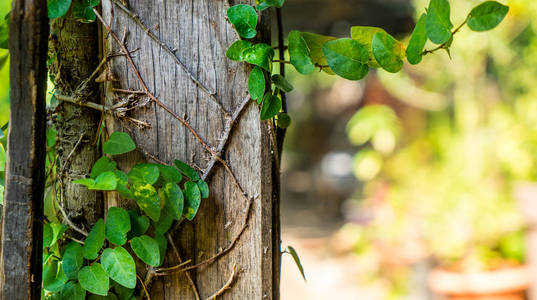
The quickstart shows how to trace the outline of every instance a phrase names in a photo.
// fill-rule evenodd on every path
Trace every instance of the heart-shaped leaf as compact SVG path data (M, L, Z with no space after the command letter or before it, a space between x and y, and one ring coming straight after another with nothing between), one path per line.
M279 74L275 74L271 76L271 80L274 85L278 88L284 92L291 92L294 88L287 80L286 78Z
M103 152L107 154L114 155L118 155L126 153L131 151L135 149L136 147L130 135L124 132L113 132L110 137L108 141L103 144Z
M128 288L134 288L136 285L136 269L134 260L130 254L122 247L117 247L113 249L108 248L103 251L101 258L101 263L109 277L121 285Z
M80 284L83 288L91 293L104 296L108 295L109 285L109 277L105 271L102 265L98 263L95 263L90 266L87 266L81 269L78 274L78 279Z
M99 4L101 0L78 0L73 2L72 13L73 17L81 22L88 23L88 22L92 22L96 20L96 16L94 12L93 13L93 8Z
M93 226L84 242L83 251L83 257L89 260L93 260L97 258L99 252L103 246L105 238L105 224L103 219L99 219Z
M310 50L305 40L302 35L299 31L294 30L289 33L288 38L288 49L290 58L290 62L295 68L298 72L304 75L310 74L314 71L315 67L314 63L310 54Z
M58 292L62 289L64 285L68 280L67 276L65 274L61 265L58 260L54 259L50 259L43 267L42 277L43 287L46 290L50 292Z
M240 37L249 39L255 37L257 33L256 29L257 25L257 14L255 10L252 6L244 4L240 4L230 7L227 11L227 15L230 22L234 27Z
M124 209L117 207L111 207L108 211L106 218L105 227L105 234L107 239L111 242L117 245L122 245L126 243L127 239L127 233L131 228L130 219L128 213Z
M264 97L263 100L260 115L260 119L263 120L271 119L272 118L278 114L282 107L282 102L280 98L274 95L273 95L269 92L267 92Z
M156 234L164 234L170 229L172 224L173 224L174 218L170 213L168 210L162 210L159 221L153 223L153 226Z
M135 183L132 186L132 188L134 197L140 208L152 219L156 221L160 218L160 211L161 209L160 202L155 189L151 184Z
M259 43L252 46L252 47L248 48L243 51L244 60L249 63L260 67L270 72L272 67L271 63L274 56L274 49L269 45L263 43Z
M99 175L105 172L109 171L113 171L116 169L117 163L114 161L105 156L102 157L96 161L91 170L90 174L90 178L94 179Z
M403 66L404 48L402 44L396 40L390 35L384 32L377 32L374 36L372 42L372 47L374 56L376 60L382 68L389 72L395 73L401 70L402 66Z
M237 61L244 61L244 57L243 53L245 49L252 47L252 43L248 41L241 40L237 40L231 45L230 46L226 52L226 57L227 57L232 60Z
M291 117L286 113L281 112L278 114L277 121L277 126L281 128L288 128L291 124Z
M454 27L450 20L450 5L448 0L431 0L427 11L426 24L426 32L429 39L434 43L438 44L442 44L448 41L451 37L451 29Z
M254 66L254 67L250 73L248 81L248 88L250 96L253 100L258 100L259 103L263 97L265 90L265 77L263 71L260 67L256 66Z
M467 22L469 28L474 31L486 31L495 28L505 17L509 11L509 7L501 4L495 1L487 1L473 8L470 13Z
M82 266L84 261L83 253L81 245L75 242L70 242L66 247L62 259L62 267L66 276L70 279L76 279L79 270Z
M200 205L201 201L201 194L198 185L194 182L190 181L185 183L185 192L186 200L185 207L183 213L186 219L191 221L196 215Z
M143 236L133 238L131 241L131 247L133 251L142 261L151 266L155 267L160 265L160 254L158 244L154 239L146 235L141 235Z
M174 219L179 220L182 216L184 205L184 197L182 192L180 188L177 184L173 183L166 183L163 187L159 189L159 198L165 201L165 209Z
M407 59L409 63L414 64L418 64L422 60L422 56L423 50L427 41L426 26L426 15L424 12L420 17L414 29L409 42L406 52Z
M71 5L71 0L47 0L48 16L51 19L62 17L67 13Z
M348 38L342 38L325 43L322 48L328 64L332 70L338 75L346 79L353 80L358 80L363 78L368 72L368 62L369 56L366 48L355 40Z
M96 179L88 178L84 178L72 181L75 183L80 184L85 186L91 190L107 190L105 191L115 190L117 186L117 179L113 171L108 171L100 174Z

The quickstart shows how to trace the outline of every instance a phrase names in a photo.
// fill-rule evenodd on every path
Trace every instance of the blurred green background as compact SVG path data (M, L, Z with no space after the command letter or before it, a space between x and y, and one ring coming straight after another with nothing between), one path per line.
M9 115L9 63L6 63L0 70L0 126L2 126L8 121ZM0 17L3 18L10 10L11 0L0 0ZM4 49L0 49L0 58L8 52Z

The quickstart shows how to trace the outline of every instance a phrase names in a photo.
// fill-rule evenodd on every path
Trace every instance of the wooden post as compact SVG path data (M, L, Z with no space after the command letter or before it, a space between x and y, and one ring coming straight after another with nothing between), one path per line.
M196 299L191 284L197 285L201 299L205 299L220 290L224 293L217 299L278 299L278 289L280 248L279 231L278 191L274 191L273 173L279 175L273 164L270 123L259 119L259 106L248 98L247 82L250 69L247 64L234 62L226 58L225 53L228 47L239 38L226 17L226 11L232 1L225 0L129 1L130 15L111 0L106 0L102 2L103 21L112 20L111 28L120 38L125 36L128 50L140 49L131 55L148 90L179 117L185 118L198 134L215 150L221 141L229 120L225 117L224 109L232 115L246 100L246 107L235 123L223 156L247 196L254 197L247 228L231 251L211 264L204 265L189 272L189 279L184 272L155 278L149 288L152 299ZM194 222L184 221L174 233L165 262L169 267L178 263L177 252L185 260L190 259L195 265L229 246L242 228L249 200L244 197L227 170L218 163L208 180L210 187L210 198L203 200ZM152 127L140 129L127 120L107 119L107 128L113 131L130 131L140 151L117 158L119 167L125 170L141 159L149 159L148 153L169 164L176 158L191 163L203 170L208 166L211 155L182 123L168 111L153 101L143 108L132 112L127 116L148 123ZM113 88L140 90L145 89L125 56L111 59L112 73L119 81L106 83L105 104L114 105L122 95L115 94ZM260 23L257 29L262 33L260 39L270 43L268 10L259 17ZM109 37L105 41L105 54L121 51L116 40ZM230 279L235 263L238 275L228 289L221 290ZM107 196L108 205L123 205L124 201L118 201ZM255 5L255 0L240 2ZM215 91L214 100L207 91ZM153 100L143 96L140 101Z
M45 177L44 163L45 155L45 124L46 116L45 109L47 42L49 30L47 12L47 0L13 0L11 13L9 49L11 54L10 73L10 98L11 104L7 151L6 186L3 213L3 239L0 266L0 277L1 299L40 299L42 259L42 241L43 193Z

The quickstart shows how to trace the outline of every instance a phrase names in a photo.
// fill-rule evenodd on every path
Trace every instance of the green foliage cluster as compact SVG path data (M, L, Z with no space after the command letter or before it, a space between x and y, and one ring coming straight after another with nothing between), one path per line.
M96 16L92 9L100 3L100 0L47 0L48 15L50 19L54 19L62 17L66 15L71 7L72 17L82 22L92 22L96 20Z
M103 145L103 152L107 155L100 158L94 165L88 178L79 179L73 182L86 186L89 190L108 191L115 191L125 199L133 200L138 206L138 210L128 210L118 207L112 207L108 210L105 220L99 219L93 226L84 241L63 242L67 226L54 222L44 225L43 260L43 286L45 299L85 299L87 292L92 300L101 296L110 299L134 299L137 277L135 261L131 252L144 263L152 267L157 267L162 264L166 253L167 243L166 234L174 222L183 219L192 220L196 215L202 199L209 197L209 188L194 169L184 162L176 160L175 167L160 164L142 163L133 166L128 173L118 170L116 162L108 156L125 154L135 149L135 144L129 135L123 132L114 132ZM55 141L52 132L49 140Z
M280 127L288 126L289 117L281 112L282 104L280 93L292 91L293 87L283 76L272 75L272 62L289 63L301 74L306 75L311 74L315 69L350 80L359 80L365 77L371 68L381 68L392 73L398 72L402 69L405 57L410 64L418 64L424 55L443 48L448 52L453 41L453 37L466 23L472 31L485 31L495 28L504 18L510 8L495 1L487 1L473 8L461 25L455 29L451 21L450 6L448 0L430 0L429 6L419 19L407 47L381 28L364 26L352 26L350 38L340 38L293 30L288 35L288 51L289 61L274 61L274 50L270 45L256 42L257 12L270 7L282 7L284 0L258 1L257 7L241 4L230 7L227 12L228 19L242 39L235 42L227 49L226 56L231 60L245 62L253 65L248 82L250 97L261 105L261 120L276 118ZM439 46L434 49L425 51L425 46L428 40ZM284 123L279 121L285 119Z

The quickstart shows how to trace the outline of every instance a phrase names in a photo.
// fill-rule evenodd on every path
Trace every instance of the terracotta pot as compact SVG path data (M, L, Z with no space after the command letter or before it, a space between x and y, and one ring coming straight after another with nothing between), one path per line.
M435 293L447 296L448 299L457 300L524 300L524 291L529 288L531 281L531 274L528 266L523 266L510 268L501 269L485 272L457 272L440 269L436 269L431 272L429 276L429 285Z

